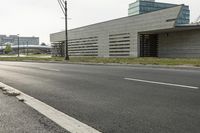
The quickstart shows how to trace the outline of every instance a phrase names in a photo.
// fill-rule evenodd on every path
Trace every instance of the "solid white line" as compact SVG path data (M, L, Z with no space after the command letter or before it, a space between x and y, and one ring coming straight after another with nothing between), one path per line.
M125 78L123 79L132 81L141 82L154 84L165 85L169 86L173 86L185 88L195 89L199 89L199 87L190 86L177 84L168 83L160 82L151 81L138 79L129 78Z
M19 92L20 94L20 95L16 97L19 99L24 99L24 103L25 103L48 118L56 123L60 126L65 129L71 133L102 133L95 129L77 120L67 115L60 111L59 111L52 107L30 96L20 91L5 84L0 82L0 86L3 87L4 87L8 90L14 91L15 92Z

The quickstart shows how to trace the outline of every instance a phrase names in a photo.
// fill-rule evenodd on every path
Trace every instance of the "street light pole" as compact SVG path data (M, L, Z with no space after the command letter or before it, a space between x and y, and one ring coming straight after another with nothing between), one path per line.
M24 55L26 55L26 49L25 51L26 47L25 49L25 43L23 41L23 51L24 49L23 53L24 51Z
M20 57L19 52L19 34L17 34L18 38L18 57Z
M27 57L28 55L28 40L27 42Z

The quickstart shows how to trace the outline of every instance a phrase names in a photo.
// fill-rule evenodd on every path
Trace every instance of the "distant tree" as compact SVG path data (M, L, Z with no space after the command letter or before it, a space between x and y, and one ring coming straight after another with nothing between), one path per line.
M41 43L41 46L46 46L46 44L45 43Z
M4 51L6 55L7 54L8 54L13 51L11 47L12 46L8 44L8 46L7 44Z

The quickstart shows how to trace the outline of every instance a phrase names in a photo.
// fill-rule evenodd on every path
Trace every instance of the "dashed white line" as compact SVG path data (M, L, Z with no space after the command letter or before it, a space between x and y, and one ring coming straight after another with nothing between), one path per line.
M102 133L97 130L75 119L60 111L59 111L52 107L30 96L16 89L5 84L0 82L0 86L3 87L5 87L7 90L15 92L20 93L20 95L16 97L19 99L23 99L25 104L26 104L33 108L37 111L39 112L48 118L56 123L60 126L65 129L71 133Z
M128 78L123 78L126 80L138 82L142 82L146 83L155 84L163 85L172 86L186 88L195 89L199 89L199 87L190 86L177 84L167 83L161 82L151 81L138 79Z
M60 70L58 69L52 69L39 67L40 71L41 70L53 71L60 72Z

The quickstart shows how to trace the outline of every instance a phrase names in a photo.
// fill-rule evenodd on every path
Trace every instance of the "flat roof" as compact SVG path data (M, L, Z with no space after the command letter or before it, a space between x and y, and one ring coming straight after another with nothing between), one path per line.
M145 34L156 34L166 32L173 32L180 31L195 30L200 30L200 24L186 24L182 25L178 25L174 27L176 28L166 29L158 30L146 31L142 31L138 33Z

